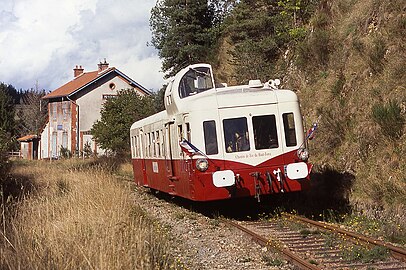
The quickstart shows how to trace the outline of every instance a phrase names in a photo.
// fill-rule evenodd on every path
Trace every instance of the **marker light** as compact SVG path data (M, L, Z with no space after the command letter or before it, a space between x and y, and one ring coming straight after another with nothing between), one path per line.
M297 155L299 159L303 161L307 161L309 157L309 153L307 149L305 148L299 148L297 152Z
M206 171L207 170L209 165L207 159L198 159L196 162L196 166L197 170L201 171L202 172Z

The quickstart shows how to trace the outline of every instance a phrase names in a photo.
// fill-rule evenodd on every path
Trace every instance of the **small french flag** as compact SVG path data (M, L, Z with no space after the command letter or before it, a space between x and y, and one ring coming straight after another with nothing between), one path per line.
M194 154L201 153L199 149L195 147L195 146L185 139L181 139L183 140L179 142L179 144L183 152L184 152L189 156L193 156Z
M315 135L315 131L317 130L318 124L316 123L314 123L312 127L308 130L306 137L306 139L311 140L313 139Z

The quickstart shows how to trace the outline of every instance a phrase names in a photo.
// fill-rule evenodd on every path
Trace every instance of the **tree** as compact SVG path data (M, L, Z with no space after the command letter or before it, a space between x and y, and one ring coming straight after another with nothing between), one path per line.
M150 115L156 112L154 98L156 96L145 96L143 97L132 89L126 89L119 92L117 97L107 100L101 111L101 119L92 126L91 133L97 142L102 148L110 151L116 154L128 153L130 149L130 140L129 131L131 126L134 122Z
M13 98L11 93L16 92L14 88L10 85L7 85L3 83L0 83L0 178L6 177L11 166L8 160L8 153L12 148L13 144L12 144L14 132L14 105Z
M209 0L159 0L151 12L150 25L152 33L152 45L158 49L158 52L163 61L162 68L163 72L168 72L167 76L169 77L174 75L185 66L199 62L206 62L210 56L210 51L216 43L215 31L212 31L214 26L215 17L214 12L214 4L209 4ZM217 3L218 1L212 1Z
M7 85L3 83L0 83L0 129L7 134L11 135L12 137L15 133L15 123L14 119L15 111L15 107L13 99L11 95L10 94L14 88L10 85Z
M232 58L231 62L235 67L236 80L240 83L246 83L248 79L260 79L263 81L269 80L275 66L275 62L281 54L285 52L288 45L305 37L306 32L303 24L310 18L309 12L318 0L285 0L281 1L259 0L241 0L234 8L226 20L224 34L230 37L233 47L230 52Z
M10 139L7 133L1 129L0 130L0 181L6 178L8 173L11 166L11 165L8 160L8 153L10 146Z
M39 134L41 130L47 119L47 102L40 99L45 95L45 91L38 91L32 89L23 93L20 102L17 112L18 121L17 130L20 136L30 134Z

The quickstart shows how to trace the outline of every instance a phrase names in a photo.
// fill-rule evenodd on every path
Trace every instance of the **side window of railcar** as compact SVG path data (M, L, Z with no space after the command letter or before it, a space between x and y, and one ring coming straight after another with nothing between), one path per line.
M182 125L178 125L178 141L182 141L183 139L184 138Z
M160 141L159 131L156 131L156 141L155 146L157 150L157 156L159 157L161 156Z
M255 148L258 150L265 149L278 148L279 146L278 140L278 136L276 124L276 119L275 115L263 115L261 116L254 116L252 119L254 132L255 142Z
M247 119L245 116L240 118L226 119L223 120L224 135L226 146L225 144L225 149L227 153L234 152L249 151L250 149L248 133Z
M190 124L188 123L184 124L186 125L186 139L189 141L191 141L191 133Z
M218 153L218 145L217 138L215 121L211 120L213 121L204 121L203 124L204 137L205 145L205 151L207 155L219 154Z
M137 157L137 143L136 141L137 137L135 136L133 136L131 137L132 141L132 155L133 159L135 157Z
M282 115L285 134L286 146L288 147L297 145L297 141L295 129L294 114L292 113L285 113Z

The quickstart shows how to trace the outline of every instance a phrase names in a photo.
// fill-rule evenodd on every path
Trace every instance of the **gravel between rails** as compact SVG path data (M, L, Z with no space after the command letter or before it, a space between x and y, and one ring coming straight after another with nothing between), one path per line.
M243 233L235 229L230 227L216 219L207 217L202 214L185 208L167 200L158 198L143 188L136 188L136 192L134 192L134 198L137 204L150 216L156 220L163 226L170 229L168 233L171 241L172 254L177 261L187 269L256 269L260 270L265 269L295 269L295 267L282 258L268 249L253 242Z

